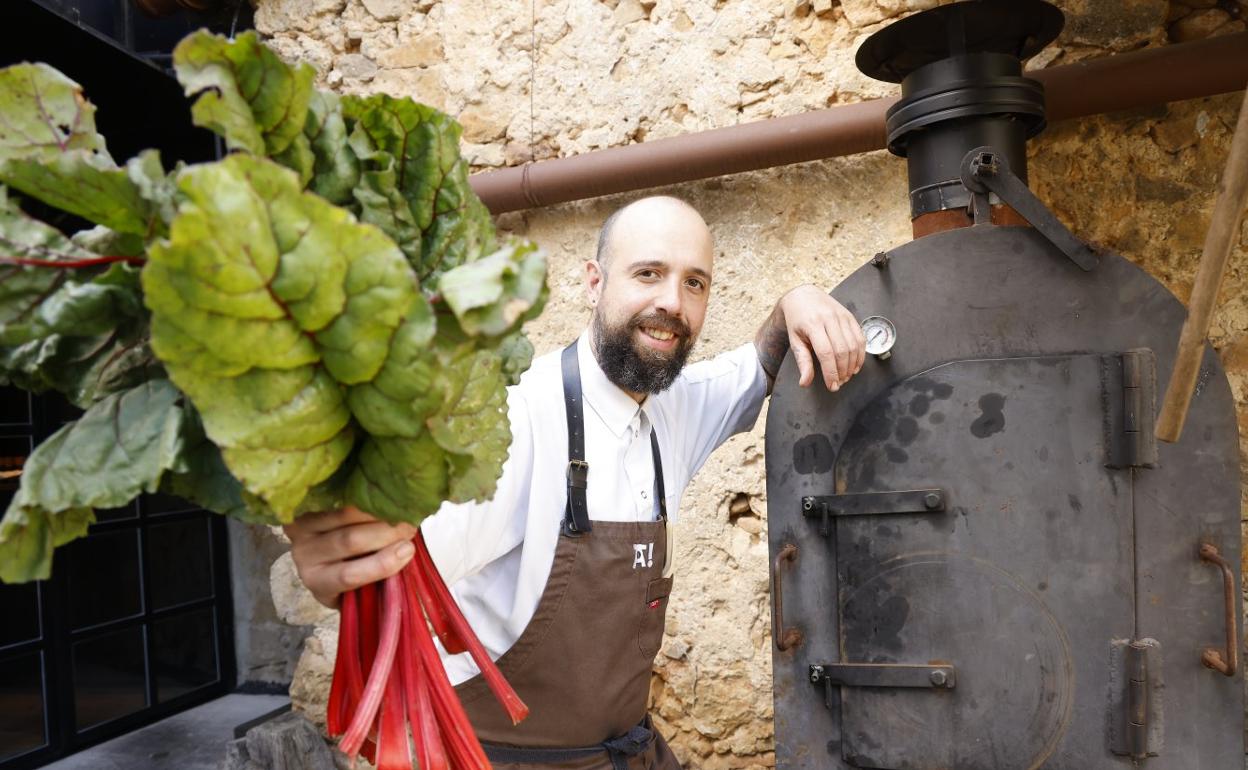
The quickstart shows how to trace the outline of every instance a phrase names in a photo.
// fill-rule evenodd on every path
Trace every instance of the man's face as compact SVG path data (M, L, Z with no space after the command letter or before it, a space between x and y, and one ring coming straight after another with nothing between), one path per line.
M703 325L711 286L712 243L709 231L695 211L668 199L647 199L624 211L612 232L610 255L605 273L597 262L588 263L587 285L594 308L592 331L598 362L613 383L636 396L659 392L670 386L682 369Z

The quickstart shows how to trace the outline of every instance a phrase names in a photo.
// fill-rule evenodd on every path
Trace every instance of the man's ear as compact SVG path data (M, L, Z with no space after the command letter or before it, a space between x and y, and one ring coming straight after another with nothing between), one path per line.
M585 275L585 285L586 297L590 305L596 307L600 299L606 277L602 267L596 260L589 260L584 263Z

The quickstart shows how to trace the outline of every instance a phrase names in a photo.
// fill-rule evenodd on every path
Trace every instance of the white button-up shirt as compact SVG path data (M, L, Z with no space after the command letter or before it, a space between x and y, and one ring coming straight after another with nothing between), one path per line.
M446 504L421 526L433 558L465 616L494 660L514 644L533 616L549 576L565 510L568 445L559 350L538 358L507 395L513 442L493 499L486 503ZM577 344L584 401L586 459L590 467L587 485L588 510L592 521L656 521L658 513L650 434L654 427L662 459L669 520L675 522L684 489L715 448L735 433L749 430L758 417L768 384L752 342L686 368L667 391L649 396L641 406L607 379L594 357L586 332ZM479 672L467 653L450 656L441 652L452 683L464 682Z

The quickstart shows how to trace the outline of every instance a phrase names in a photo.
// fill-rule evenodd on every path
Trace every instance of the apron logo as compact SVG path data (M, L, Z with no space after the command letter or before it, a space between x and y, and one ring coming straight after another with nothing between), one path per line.
M653 559L654 543L642 544L641 542L634 545L634 558L632 567L635 571L638 567L648 568L653 566Z

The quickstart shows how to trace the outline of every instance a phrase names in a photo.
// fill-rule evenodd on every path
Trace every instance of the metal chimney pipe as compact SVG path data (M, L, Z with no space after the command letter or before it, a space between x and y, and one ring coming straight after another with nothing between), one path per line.
M767 168L882 149L886 146L885 114L898 100L892 97L588 153L471 175L470 183L493 214ZM1047 118L1050 122L1238 91L1248 79L1248 36L1248 32L1122 54L1024 74L1045 86Z

